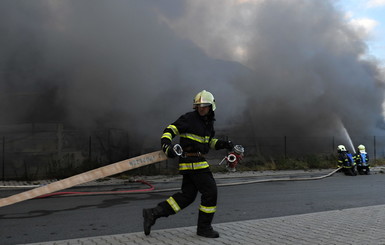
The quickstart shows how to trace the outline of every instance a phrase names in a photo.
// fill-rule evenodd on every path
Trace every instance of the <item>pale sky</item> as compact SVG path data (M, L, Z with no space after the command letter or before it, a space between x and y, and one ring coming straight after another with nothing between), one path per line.
M346 13L346 17L349 22L357 28L367 41L369 49L369 53L377 58L381 60L382 66L385 66L385 0L339 0L336 5L340 7Z

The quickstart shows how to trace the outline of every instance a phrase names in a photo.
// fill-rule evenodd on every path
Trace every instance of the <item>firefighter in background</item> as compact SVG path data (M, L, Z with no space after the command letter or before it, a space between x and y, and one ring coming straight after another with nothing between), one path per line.
M369 157L366 151L365 146L361 144L357 148L357 152L354 157L354 159L357 165L357 170L359 174L365 174L369 175L370 174L370 170Z
M342 168L342 171L346 174L344 175L349 175L353 176L357 175L356 164L354 160L354 158L350 152L346 149L344 145L340 145L337 147L338 155L338 167Z
M201 194L201 201L199 211L197 229L197 235L210 238L215 238L219 237L219 233L212 228L211 224L216 211L217 199L217 185L205 157L210 148L215 150L224 149L232 150L233 145L230 141L225 141L214 138L215 133L214 128L215 115L214 112L216 108L214 97L210 92L203 90L197 94L194 99L193 106L194 111L185 114L181 116L173 123L164 129L161 139L161 145L162 149L168 157L173 158L177 156L172 141L175 136L180 135L180 145L183 150L183 155L179 156L179 172L183 175L182 182L181 191L174 194L166 200L159 203L155 208L143 209L144 225L144 234L149 235L152 227L155 223L156 219L175 214L194 202L199 191Z

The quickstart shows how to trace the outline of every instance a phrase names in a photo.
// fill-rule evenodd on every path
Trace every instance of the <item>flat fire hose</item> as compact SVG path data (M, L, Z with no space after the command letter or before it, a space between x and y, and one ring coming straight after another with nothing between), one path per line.
M157 151L150 153L146 154L125 160L118 162L89 171L61 180L30 190L20 193L4 198L0 199L0 207L6 206L37 197L68 188L102 178L130 170L147 165L155 163L166 160L167 158L163 151Z

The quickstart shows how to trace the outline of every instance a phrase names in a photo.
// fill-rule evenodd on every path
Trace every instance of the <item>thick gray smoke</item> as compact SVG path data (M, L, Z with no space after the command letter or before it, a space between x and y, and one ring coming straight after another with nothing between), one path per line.
M172 0L162 1L86 0L82 1L22 0L2 0L0 4L0 73L1 123L62 121L87 129L103 126L123 128L158 141L162 129L183 113L189 111L194 95L203 89L213 92L217 101L217 117L219 126L228 125L244 126L243 135L321 135L338 132L342 123L352 133L373 134L382 118L383 88L384 79L380 77L377 62L361 59L367 52L364 40L347 25L342 13L338 12L333 5L334 1L304 0L234 1L212 0Z
M367 48L363 39L349 27L342 13L336 10L331 1L317 1L299 0L293 1L281 0L261 1L234 1L230 4L221 4L222 1L190 1L187 17L180 21L170 21L173 28L204 48L207 53L218 58L238 60L252 71L247 80L239 77L238 87L247 99L247 104L245 118L256 135L316 135L333 134L339 131L344 124L352 134L373 134L376 126L382 119L383 87L384 79L380 77L377 62L361 59L366 55Z

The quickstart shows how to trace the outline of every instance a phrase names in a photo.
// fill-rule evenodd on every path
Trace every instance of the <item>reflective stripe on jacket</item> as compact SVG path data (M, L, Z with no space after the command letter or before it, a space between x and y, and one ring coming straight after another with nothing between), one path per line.
M338 166L340 167L347 168L351 168L356 165L356 164L353 157L350 153L344 152L342 152L338 154Z
M161 137L161 145L170 145L174 137L180 136L180 144L184 152L207 154L210 149L215 149L218 139L214 138L215 133L214 128L214 114L212 113L211 117L201 117L197 111L192 111L181 116L176 121L165 128ZM206 169L210 166L204 157L187 157L185 158L179 157L179 171L190 171Z
M207 168L209 167L209 165L207 161L203 161L201 162L185 163L179 163L179 169L180 171L189 170L195 170Z

